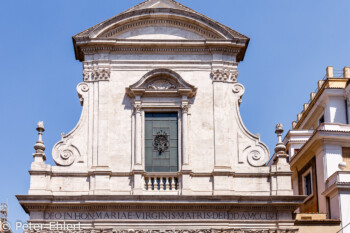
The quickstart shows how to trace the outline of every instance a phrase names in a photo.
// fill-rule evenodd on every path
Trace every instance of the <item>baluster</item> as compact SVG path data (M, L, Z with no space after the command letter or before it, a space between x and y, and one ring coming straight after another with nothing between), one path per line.
M166 177L162 177L163 190L167 190L167 181Z
M164 179L166 180L164 180L166 185L166 190L170 190L169 182L168 181L169 177L165 177Z
M161 181L159 177L156 178L157 186L157 190L160 190Z
M145 177L145 190L148 190L149 188L149 177Z
M155 184L154 186L155 180L153 176L151 179L151 189L154 190L155 186Z
M172 179L170 176L168 179L169 190L172 190L173 189L172 184Z
M175 190L178 190L178 178L174 178L175 188Z

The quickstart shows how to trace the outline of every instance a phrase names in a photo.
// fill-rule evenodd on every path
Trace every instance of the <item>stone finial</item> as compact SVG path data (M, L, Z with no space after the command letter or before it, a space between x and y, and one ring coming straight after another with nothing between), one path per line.
M43 161L47 160L44 152L45 150L45 146L43 141L42 140L42 135L45 130L43 121L39 121L37 125L36 131L37 129L38 133L38 141L37 139L35 146L34 144L35 153L33 154L34 158L42 158Z
M283 129L283 125L280 123L279 122L276 126L276 128L275 132L277 135L278 139L278 143L276 144L275 151L277 153L285 153L286 148L282 141L282 134L284 130Z

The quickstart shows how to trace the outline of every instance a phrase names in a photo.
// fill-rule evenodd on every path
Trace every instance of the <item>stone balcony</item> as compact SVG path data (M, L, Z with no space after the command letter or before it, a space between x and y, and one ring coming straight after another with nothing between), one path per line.
M348 124L332 123L322 123L317 129L317 130L330 131L337 131L346 132L350 132L350 125Z
M328 189L335 185L345 185L350 186L350 171L340 171L336 172L327 179L326 184L327 189Z

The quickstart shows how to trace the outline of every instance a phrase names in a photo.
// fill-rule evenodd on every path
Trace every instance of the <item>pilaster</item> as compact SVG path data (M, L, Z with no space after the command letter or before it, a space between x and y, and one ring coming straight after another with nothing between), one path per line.
M187 171L191 170L190 161L188 150L189 145L188 128L188 120L189 108L189 104L187 96L183 96L182 99L182 107L181 105L182 111L182 170L184 171L189 170Z
M135 99L134 103L135 123L135 153L134 166L133 170L143 170L142 157L142 110L141 112L142 106L141 96L136 96Z

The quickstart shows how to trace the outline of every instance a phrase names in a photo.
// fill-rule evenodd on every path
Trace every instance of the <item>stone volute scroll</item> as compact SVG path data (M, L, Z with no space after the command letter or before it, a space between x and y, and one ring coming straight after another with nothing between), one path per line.
M239 147L243 149L239 154L239 162L244 163L245 158L249 165L253 167L259 167L264 166L267 162L269 158L269 151L266 145L260 141L260 137L249 132L245 126L240 116L239 107L242 101L242 97L245 91L245 89L243 85L239 83L235 83L233 86L232 91L234 94L236 100L235 105L237 116L238 124L240 131L238 133L240 140L241 146Z
M79 138L80 135L86 135L87 128L88 124L87 119L88 109L89 107L88 94L91 88L87 82L82 82L77 85L77 91L80 102L83 107L81 116L78 123L73 130L66 134L62 133L62 139L54 145L52 151L52 155L55 163L59 166L71 166L76 163L83 163L82 152L82 148L85 148L84 145L86 142L85 137ZM86 154L86 151L83 151L83 154Z
M265 165L269 158L269 151L266 145L260 141L260 137L251 133L245 126L241 117L239 108L241 104L243 95L245 92L245 87L237 81L238 73L236 67L218 68L212 67L211 78L213 82L214 94L214 100L218 101L214 104L215 112L221 112L222 114L215 115L215 127L217 127L217 133L224 132L226 126L223 122L231 120L233 114L235 121L234 125L235 130L231 134L235 134L236 142L235 142L238 149L237 154L237 162L243 166L256 167L260 167ZM217 162L219 168L226 166L224 165L230 163L229 157L228 155L226 160L220 159L218 155ZM234 105L231 113L227 116L228 118L223 117L227 110L226 108L227 104L232 104L232 100ZM216 144L217 150L219 155L223 153L225 145L220 145L221 141L219 139ZM225 94L226 90L230 90L234 98L230 98ZM226 138L226 135L222 135L221 138ZM228 101L223 104L222 101ZM217 138L220 138L219 134Z
M53 158L56 164L59 165L64 166L68 166L72 164L80 157L80 153L78 149L73 145L70 145L72 144L61 142L63 143L60 143L55 145L55 149L53 152Z

